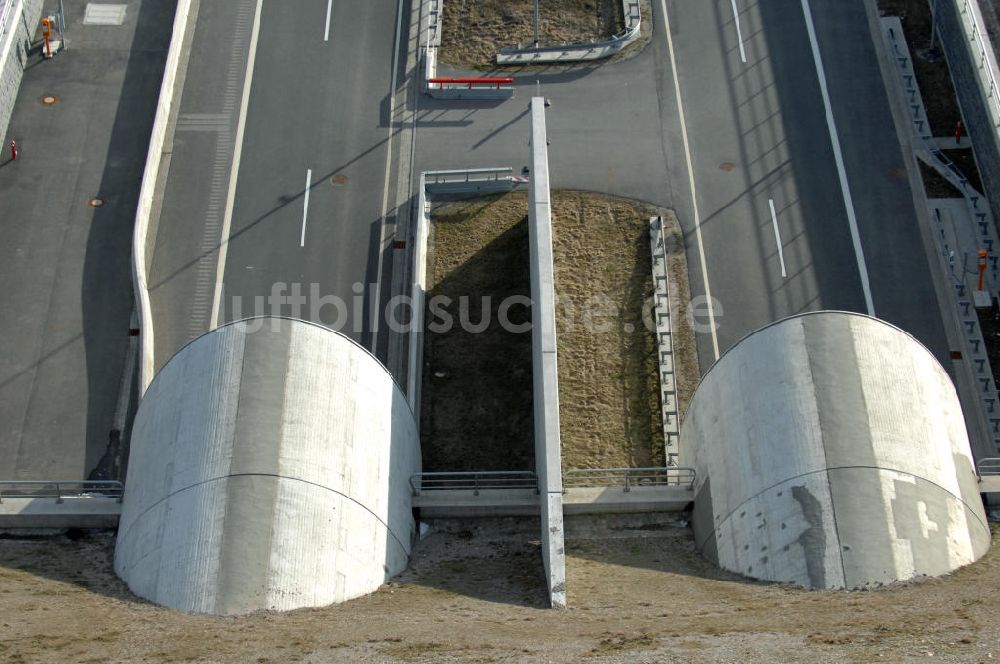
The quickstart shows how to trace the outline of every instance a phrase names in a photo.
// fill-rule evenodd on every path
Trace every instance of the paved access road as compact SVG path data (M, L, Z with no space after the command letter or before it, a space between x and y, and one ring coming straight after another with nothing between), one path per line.
M416 115L415 170L526 164L527 99L538 91L549 99L550 160L554 186L597 190L676 208L686 232L694 296L711 295L717 331L698 335L702 368L751 330L791 314L824 308L871 312L910 331L945 360L947 347L919 231L913 198L871 38L864 0L830 3L804 0L681 2L652 1L652 41L640 55L623 62L517 73L517 98L506 102L444 102L413 94L406 110ZM385 301L389 270L382 219L394 216L396 180L400 123L391 121L389 89L409 86L417 74L403 66L409 46L396 44L400 17L408 34L409 5L384 0L352 4L315 0L222 0L201 4L189 66L158 238L154 276L158 363L162 364L181 343L215 323L257 313L284 313L334 325L371 347L370 301L378 293ZM207 56L215 50L233 55L230 67ZM228 138L212 148L209 137L214 130ZM246 85L247 60L254 60L251 85ZM229 16L236 24L231 36L222 29Z
M871 37L863 0L836 3L800 0L719 0L706 3L676 3L670 12L698 206L698 216L711 292L720 301L718 347L723 351L754 328L795 313L819 309L842 309L874 314L913 333L946 362L945 339L900 146ZM700 292L705 292L704 272L691 272ZM707 335L702 335L701 357L710 356ZM690 252L692 267L701 263L696 251Z
M159 225L153 278L157 365L161 365L186 341L219 323L252 315L289 315L326 324L371 347L376 340L369 323L370 302L379 296L379 267L387 274L390 266L382 261L384 210L393 215L396 183L386 161L390 142L390 91L401 7L392 0L344 3L327 0L205 0L200 1L173 144L173 152Z
M699 355L703 370L748 332L789 315L823 308L873 313L912 332L944 361L947 347L906 170L869 29L864 0L828 2L794 0L681 2L653 1L653 41L634 60L517 75L518 98L499 106L473 102L451 106L422 98L418 116L418 169L525 164L526 98L538 90L553 102L548 117L553 186L590 189L637 198L676 209L685 229L693 294L702 297L699 320L708 329L707 292L713 297L717 334L699 333ZM827 94L842 158L844 179L838 169L816 55L824 64ZM857 241L845 199L845 189L850 191ZM809 7L814 41L803 8Z
M125 409L116 417L128 349L131 307L131 237L139 188L175 6L173 0L121 0L127 6L122 26L83 25L85 3L65 3L69 49L44 63L37 51L29 60L6 139L16 139L21 147L18 162L9 163L7 151L0 160L0 361L0 480L116 479L120 474L118 432L125 423ZM95 208L87 204L92 197L100 197L105 205ZM56 97L54 105L40 103L47 96Z

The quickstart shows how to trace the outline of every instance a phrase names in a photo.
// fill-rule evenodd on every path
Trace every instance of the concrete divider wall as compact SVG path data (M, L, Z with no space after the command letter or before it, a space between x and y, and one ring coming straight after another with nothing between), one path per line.
M412 281L411 292L412 309L409 342L406 396L419 428L421 397L424 329L424 302L426 294L426 264L429 234L428 201L426 189L426 175L421 173L418 192L418 206L414 216Z
M549 177L544 98L536 97L531 100L531 165L529 195L529 236L532 310L532 349L535 457L540 496L541 536L543 560L551 605L555 608L566 607L565 567L557 358L554 281Z
M33 36L42 14L43 0L14 0L5 19L5 25L0 26L0 88L0 137L6 137L9 123L27 59ZM3 9L7 0L0 0L0 13ZM15 140L19 137L7 137L4 150L11 139Z
M163 76L158 106L151 134L149 149L138 201L133 239L133 271L134 293L139 320L140 330L139 392L143 394L151 382L155 368L155 338L148 284L148 274L152 257L148 250L155 241L155 232L151 232L150 223L153 212L157 183L160 177L164 146L168 130L169 120L174 109L175 85L179 68L192 0L178 0L171 41Z
M985 191L995 218L1000 214L1000 105L1000 91L991 90L991 77L996 80L998 69L996 57L985 28L985 22L977 0L937 0L937 32L949 66L967 131L972 138L977 163Z

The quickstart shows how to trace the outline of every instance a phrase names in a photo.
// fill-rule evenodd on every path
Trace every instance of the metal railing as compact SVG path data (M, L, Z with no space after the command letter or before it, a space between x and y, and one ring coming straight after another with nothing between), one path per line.
M0 38L7 33L7 24L13 9L16 0L0 0Z
M483 490L503 490L514 489L538 491L538 484L536 474L530 471L485 471L481 472L432 472L416 474L410 477L409 483L414 496L419 496L423 491L456 490L473 491L476 496Z
M425 173L426 185L430 186L444 184L450 184L463 182L486 181L497 181L510 178L513 173L512 167L498 167L494 168L479 168L455 170L449 170L429 171Z
M664 467L616 468L604 469L575 469L566 471L563 478L563 483L566 488L581 487L622 487L625 492L629 492L633 487L656 487L671 486L692 489L695 479L695 469L688 467Z
M977 471L980 476L995 476L1000 475L1000 458L984 458L979 460L977 468Z
M992 65L988 54L992 47L988 48L983 36L984 31L977 21L976 14L969 0L963 0L961 12L968 16L973 35L972 40L977 48L981 67L987 75L990 89L987 96L993 107L996 114L993 121L996 127L1000 121L1000 89L997 84Z
M65 498L110 498L121 502L124 491L124 484L119 481L106 481L76 480L58 481L2 480L0 484L0 505L4 498L54 498L57 503L62 503Z

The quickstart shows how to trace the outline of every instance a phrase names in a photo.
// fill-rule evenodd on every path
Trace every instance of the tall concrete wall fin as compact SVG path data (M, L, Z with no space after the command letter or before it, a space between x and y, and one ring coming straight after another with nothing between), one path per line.
M409 477L421 469L416 422L403 394L377 360L352 340L325 328L300 321L267 317L229 324L196 339L176 354L153 379L136 415L114 569L136 594L173 609L216 614L241 614L261 609L285 610L326 605L370 593L407 565L414 533Z
M818 312L789 318L754 332L728 351L706 374L691 403L682 432L682 444L697 472L693 521L697 548L723 568L755 578L793 583L814 588L860 588L946 573L976 560L989 549L990 538L960 404L949 377L930 352L908 334L878 319L844 312Z
M564 542L556 335L554 280L548 158L544 99L536 97L531 100L531 163L529 195L529 238L532 309L533 394L535 457L540 492L541 536L543 559L550 600L553 607L562 608L566 603Z

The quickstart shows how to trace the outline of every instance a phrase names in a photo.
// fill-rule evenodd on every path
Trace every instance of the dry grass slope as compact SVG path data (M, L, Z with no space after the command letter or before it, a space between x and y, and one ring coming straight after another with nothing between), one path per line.
M534 0L450 0L444 3L444 18L440 56L441 61L457 67L488 70L495 67L495 57L501 46L531 45L534 38ZM540 0L540 40L543 45L594 41L612 36L625 27L621 0Z
M645 204L586 192L554 192L552 209L556 279L561 431L564 469L661 465L663 461L656 340L643 307L651 306L652 288L648 220L657 210ZM527 470L533 463L530 333L506 332L498 322L498 308L505 296L530 294L525 193L447 203L433 209L433 248L429 260L429 298L447 297L453 305L445 308L455 321L460 320L460 298L469 297L467 320L477 323L487 314L491 324L481 332L429 330L426 336L422 420L424 463L427 470ZM530 322L530 311L517 305L511 311L511 323ZM683 244L672 247L680 256L683 271ZM479 307L490 296L488 313ZM428 323L435 317L429 309Z

